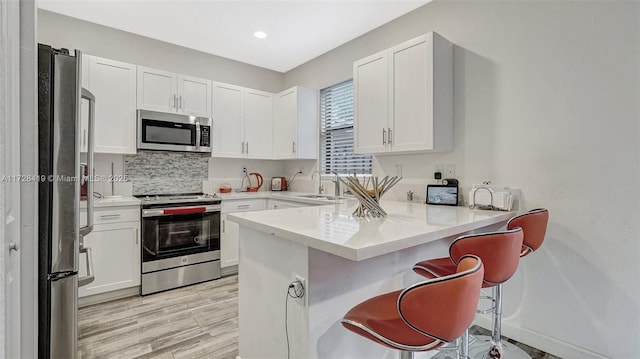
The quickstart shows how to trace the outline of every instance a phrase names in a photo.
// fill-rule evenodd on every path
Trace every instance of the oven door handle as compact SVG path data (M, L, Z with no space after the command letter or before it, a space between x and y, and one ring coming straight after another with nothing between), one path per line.
M186 214L203 213L206 211L206 207L193 207L189 208L175 208L163 209L163 214L166 215L177 215Z
M155 208L151 209L142 209L142 218L152 217L156 217L172 215L180 215L200 213L206 213L217 212L221 211L221 205L215 205L211 206L184 207Z

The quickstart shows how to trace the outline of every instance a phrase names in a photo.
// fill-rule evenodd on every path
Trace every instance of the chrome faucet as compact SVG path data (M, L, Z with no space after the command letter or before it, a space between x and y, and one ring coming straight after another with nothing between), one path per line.
M333 179L334 185L334 195L337 196L341 196L341 188L339 176L336 172L331 172L336 176L334 180Z
M318 194L322 194L324 190L324 188L322 184L322 177L320 172L316 170L317 171L312 172L311 179L312 180L314 179L314 175L317 174L318 174Z

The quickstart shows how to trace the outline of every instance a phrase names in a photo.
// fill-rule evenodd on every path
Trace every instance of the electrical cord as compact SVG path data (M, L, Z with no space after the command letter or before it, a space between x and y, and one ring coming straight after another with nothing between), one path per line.
M303 174L301 173L303 172L299 171L297 172L296 172L290 181L287 181L286 188L288 190L290 185L294 182L295 179L298 174Z
M295 298L302 298L305 293L305 289L302 283L298 280L296 280L288 286L288 287L285 299L285 331L287 346L287 359L291 358L290 357L290 345L288 333L288 297ZM292 295L291 289L295 290ZM295 283L298 283L298 287L296 287Z

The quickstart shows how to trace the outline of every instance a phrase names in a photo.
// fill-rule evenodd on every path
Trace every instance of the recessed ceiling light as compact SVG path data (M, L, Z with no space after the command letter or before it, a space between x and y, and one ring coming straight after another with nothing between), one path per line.
M260 31L256 31L254 34L255 37L259 39L263 39L267 37L267 34L264 32Z

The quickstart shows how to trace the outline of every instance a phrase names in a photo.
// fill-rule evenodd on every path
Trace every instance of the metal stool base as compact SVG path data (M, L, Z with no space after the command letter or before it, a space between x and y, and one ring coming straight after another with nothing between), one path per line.
M477 335L476 338L476 342L470 346L470 357L473 359L532 359L532 357L523 350L515 345L503 340L502 343L503 352L501 358L492 358L489 354L491 347L491 336Z

